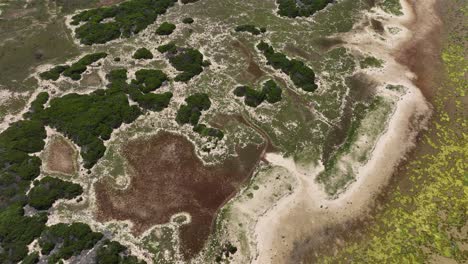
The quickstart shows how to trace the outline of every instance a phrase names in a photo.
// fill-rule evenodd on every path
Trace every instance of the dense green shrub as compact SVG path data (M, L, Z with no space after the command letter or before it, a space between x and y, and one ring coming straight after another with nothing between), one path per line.
M75 31L77 39L78 37L81 43L86 45L101 44L121 37L126 38L138 33L154 22L158 16L165 13L167 9L175 4L178 0L129 0L118 5L87 10L79 13L72 17L72 24L80 26ZM113 18L113 21L103 21L109 18ZM85 23L80 25L83 22Z
M168 35L172 34L175 29L176 29L176 25L173 24L168 22L164 22L157 28L156 33L156 34L161 35Z
M185 18L181 21L185 24L192 24L194 21L194 19L190 17L187 17Z
M151 59L153 58L153 54L148 49L144 48L140 48L134 53L133 58L136 59Z
M266 30L265 28L258 28L254 25L250 24L243 24L245 25L240 25L235 28L235 31L238 32L248 32L254 35L258 35L267 31Z
M58 65L45 72L40 73L39 77L45 80L51 80L55 81L59 78L61 73L70 67L67 65Z
M301 61L294 59L288 59L285 55L281 53L275 52L273 48L266 43L262 41L256 47L261 51L262 51L268 62L274 69L279 69L289 76L292 82L298 87L308 92L313 92L317 89L317 85L315 83L315 74L313 70L306 65Z
M55 249L54 253L49 256L49 263L55 263L62 259L66 260L78 254L83 250L91 249L103 236L101 233L93 232L88 225L81 223L76 223L68 224L60 223L55 225L48 227L43 231L39 240L39 244L42 249L42 254L48 254Z
M88 66L93 63L103 58L107 57L107 53L103 52L99 52L99 53L88 54L81 58L81 59L74 63L69 67L64 70L62 74L67 77L71 78L73 80L77 80L81 79L81 74L86 71L87 67Z
M136 79L131 82L132 84L137 85L140 90L144 93L148 93L153 91L159 88L164 82L168 80L168 79L167 75L160 70L152 69L140 69L135 73Z
M194 3L200 0L181 0L181 1L183 4Z
M48 176L39 181L34 182L34 187L29 191L28 196L28 201L29 205L39 210L46 210L50 208L56 200L61 199L71 199L81 195L83 191L82 187L78 184L72 183Z
M165 52L173 53L177 52L177 48L175 44L171 42L172 43L170 43L163 45L160 46L156 49L161 53L167 53Z
M28 112L27 112L22 116L25 118L29 118L35 114L40 112L44 109L44 105L49 99L49 94L46 92L42 92L38 94L35 99L31 104Z
M249 106L256 107L265 101L265 100L272 104L279 102L282 98L282 91L280 87L272 80L267 80L269 81L264 82L262 90L258 91L247 86L239 86L234 89L234 94L239 97L244 97L244 103Z
M21 264L34 264L39 262L39 254L38 252L34 252L28 255L22 260Z
M17 263L28 255L28 250L27 246L36 238L40 235L44 228L47 221L47 214L40 214L30 217L24 216L23 204L15 203L0 211L0 249L0 263Z
M40 173L41 161L39 157L28 155L37 152L43 149L46 132L42 123L36 120L24 120L13 123L8 128L0 134L0 209L3 208L16 201L26 201L25 190L30 186L30 181L36 178Z
M96 264L114 264L118 263L123 264L143 264L147 262L141 261L134 256L124 255L127 250L127 248L119 243L115 241L106 240L96 249Z
M55 128L80 146L85 168L91 168L104 153L105 149L102 140L108 139L113 129L117 128L123 123L131 123L141 114L138 109L130 106L126 96L123 92L111 90L98 90L90 94L83 95L72 93L59 98L55 98L50 101L50 106L42 111L38 116L43 122Z
M181 105L177 113L176 117L176 121L181 125L186 124L190 124L193 126L193 130L203 136L209 136L216 137L222 139L224 135L220 130L213 128L209 128L202 124L198 124L201 116L202 112L208 110L211 106L211 102L207 94L203 93L197 93L190 96L185 99L186 104Z
M150 93L146 94L141 93L138 89L132 87L128 89L130 90L129 94L132 100L133 100L138 103L139 106L145 109L147 109L153 111L161 111L166 108L167 108L173 95L171 92L167 92L159 94Z
M190 48L184 49L178 49L176 54L171 56L169 59L171 65L179 71L182 71L182 73L178 74L175 79L177 81L187 82L188 81L195 76L201 73L203 70L204 63L203 56L198 50Z
M327 6L328 4L333 2L333 0L303 0L299 1L293 0L276 0L278 7L278 14L282 16L286 16L292 18L298 17L299 16L304 17L308 17L312 15L316 12L321 10Z

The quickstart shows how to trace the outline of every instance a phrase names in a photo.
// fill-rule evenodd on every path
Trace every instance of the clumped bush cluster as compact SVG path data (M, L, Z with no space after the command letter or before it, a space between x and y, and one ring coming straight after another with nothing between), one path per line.
M86 71L87 67L91 64L103 58L107 57L107 53L103 52L95 53L86 55L76 62L70 66L66 65L62 65L56 66L49 70L38 75L43 79L48 80L57 80L61 74L74 80L81 80L81 74Z
M57 66L56 66L47 71L40 73L39 76L42 79L47 80L51 80L56 81L60 76L60 74L68 68L70 67L67 65L59 65Z
M76 223L68 224L61 223L45 228L39 240L39 244L41 247L41 253L44 255L49 255L54 249L54 251L49 257L49 263L56 263L62 259L66 260L75 255L79 254L81 251L93 248L98 241L102 239L103 235L97 232L93 232L87 224L81 223Z
M264 83L261 91L258 91L247 86L239 86L234 90L234 94L239 97L244 97L244 103L249 106L253 107L257 107L266 100L268 102L272 104L279 102L282 98L282 90L273 80L269 80Z
M198 50L191 48L177 48L174 43L170 43L159 47L158 46L158 50L163 53L167 53L171 64L175 69L182 72L176 76L175 81L187 82L195 76L198 75L203 71L203 67L209 65L209 62L205 61L203 55Z
M126 264L142 264L146 262L140 261L134 256L129 256L127 251L129 250L126 247L115 241L106 240L97 248L96 255L96 264L113 264L117 263Z
M215 137L219 139L223 139L224 135L221 131L215 128L210 128L203 124L199 124L199 120L201 116L202 112L208 110L211 106L211 102L207 94L203 93L198 93L191 95L185 99L186 104L183 104L179 109L177 113L176 120L181 125L185 124L189 124L193 126L193 130L203 136L208 136Z
M50 208L56 200L61 199L72 199L82 194L83 190L81 186L77 184L61 180L53 177L48 176L38 181L34 181L34 187L29 191L28 196L28 204L36 209L41 210L46 210Z
M175 29L176 29L176 25L173 24L168 22L163 22L156 30L156 34L161 35L168 35L172 34Z
M81 43L87 45L98 44L102 44L121 37L127 38L138 33L154 22L158 16L164 13L178 1L176 0L130 0L114 6L96 8L84 11L72 17L72 25L79 25L75 31L76 37L79 38ZM85 23L80 25L83 21Z
M259 35L266 32L266 28L262 27L263 28L258 28L254 25L250 24L243 24L245 25L240 25L235 28L235 31L238 32L248 32L254 35Z
M153 54L148 49L144 48L139 48L138 51L137 49L133 55L133 58L136 59L151 59L153 58Z
M194 19L190 17L187 17L185 18L181 21L185 24L192 24L194 21Z
M317 89L317 85L315 83L315 74L313 70L307 66L304 62L294 59L288 59L286 55L278 52L275 52L273 48L266 43L262 41L256 47L261 51L262 51L269 64L274 68L280 70L289 76L292 82L298 87L308 92L313 92Z
M321 10L325 8L328 4L333 2L333 0L276 0L278 7L278 15L284 16L292 18L299 17L308 17Z

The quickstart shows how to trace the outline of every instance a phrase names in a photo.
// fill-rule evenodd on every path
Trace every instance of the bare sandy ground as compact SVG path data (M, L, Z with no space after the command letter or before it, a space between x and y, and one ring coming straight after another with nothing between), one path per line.
M431 112L430 107L418 86L422 80L417 81L418 76L396 58L401 58L405 50L431 33L432 29L440 23L433 8L437 0L402 0L404 16L393 17L378 10L368 16L377 16L383 20L384 26L401 28L402 32L392 35L387 33L384 39L375 37L375 33L365 28L357 29L345 37L347 48L369 53L386 61L385 68L381 71L370 75L381 83L390 83L404 85L409 90L397 103L396 108L385 132L376 143L370 160L359 171L356 181L336 199L330 200L313 178L324 168L318 166L306 168L298 166L291 160L276 154L268 154L266 159L274 165L286 167L295 177L299 185L292 194L279 201L272 209L259 219L255 229L257 252L253 263L307 263L303 259L312 259L308 255L314 249L333 238L330 231L339 226L343 232L351 222L355 222L369 211L380 191L386 186L396 167L414 145L417 134L426 124Z

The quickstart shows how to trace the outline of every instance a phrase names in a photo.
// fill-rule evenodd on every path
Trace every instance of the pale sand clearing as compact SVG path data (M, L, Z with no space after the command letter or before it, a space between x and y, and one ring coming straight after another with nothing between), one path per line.
M419 89L413 85L413 80L416 76L403 65L399 64L394 58L405 46L429 33L433 24L439 21L431 16L417 16L407 1L402 1L404 16L400 17L389 17L381 12L376 12L380 16L387 17L387 22L391 27L398 26L404 30L394 36L386 35L386 41L373 37L372 33L362 29L358 32L353 32L347 36L348 48L367 52L386 61L385 67L381 72L370 73L377 81L403 85L409 90L400 100L384 134L380 138L375 146L371 157L367 164L360 169L355 182L350 185L337 199L330 200L320 187L314 180L315 176L322 170L322 165L309 168L301 168L290 159L286 159L277 154L266 155L267 160L273 164L287 168L296 178L298 185L292 194L279 201L270 211L260 218L255 228L257 255L252 263L301 263L301 255L311 248L324 242L329 238L326 234L328 228L338 225L342 225L361 216L367 212L381 189L386 186L394 170L405 155L413 146L418 132L426 125L431 112L430 107ZM419 0L417 14L434 14L432 10L436 0ZM418 30L417 34L407 29L410 27ZM301 244L308 244L302 248Z

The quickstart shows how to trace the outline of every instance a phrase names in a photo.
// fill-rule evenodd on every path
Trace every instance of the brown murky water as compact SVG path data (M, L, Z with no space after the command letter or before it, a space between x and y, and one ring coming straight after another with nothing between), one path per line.
M130 185L124 190L116 190L105 180L99 182L95 185L98 209L97 217L100 221L119 220L131 220L134 224L133 233L137 236L154 225L168 223L172 215L183 212L189 213L192 220L190 224L182 226L180 230L181 252L188 260L200 251L211 232L218 209L228 200L237 193L244 182L249 179L259 159L264 147L250 146L238 150L238 156L214 166L205 166L195 153L193 144L183 136L161 131L158 135L148 139L139 139L128 143L122 151L133 171Z

